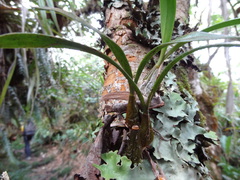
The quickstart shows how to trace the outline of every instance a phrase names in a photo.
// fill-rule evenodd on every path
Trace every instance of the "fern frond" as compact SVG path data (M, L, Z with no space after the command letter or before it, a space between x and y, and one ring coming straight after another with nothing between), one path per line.
M7 132L4 128L5 127L0 127L1 128L0 132L1 132L0 136L2 136L3 144L4 148L7 153L7 155L9 159L12 164L18 164L20 163L15 157L12 151L11 146L11 145L8 139Z
M25 116L25 112L22 104L18 97L17 93L16 93L14 88L10 86L8 88L8 92L10 97L13 101L18 107L20 111L21 112L19 116Z
M23 60L20 54L17 54L17 64L16 71L18 75L23 75L21 76L26 77L26 74L24 65Z

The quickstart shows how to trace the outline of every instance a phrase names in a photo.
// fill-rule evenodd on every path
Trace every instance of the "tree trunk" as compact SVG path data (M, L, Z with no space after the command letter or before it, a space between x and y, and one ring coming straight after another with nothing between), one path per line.
M194 124L200 121L198 109L195 105L195 101L190 92L190 87L185 67L177 66L174 71L178 77L171 73L169 74L165 83L163 83L158 95L163 96L166 106L164 109L158 108L149 110L154 128L155 133L153 143L142 151L141 156L143 164L146 158L151 165L151 169L142 164L142 167L148 175L152 168L152 174L157 178L172 180L177 178L184 179L191 176L191 179L209 179L207 171L203 164L203 160L206 158L202 149L201 140L202 136L199 140L193 132L195 128L200 131L198 127ZM132 152L136 153L138 147L128 143L129 134L133 128L131 129L125 125L125 119L123 115L126 111L129 97L129 87L126 78L112 65L106 62L105 67L106 71L101 103L100 111L104 124L91 148L84 167L80 170L80 174L75 176L76 179L84 178L94 180L102 179L99 170L92 166L92 164L103 164L100 158L102 153L118 150L118 154L122 155L126 155L132 160L127 150L132 147ZM129 62L133 72L135 72L140 62L146 53L150 50L152 39L147 39L141 32L136 34L136 29L143 30L146 19L143 11L148 11L142 6L141 1L133 3L120 1L113 2L105 1L105 22L107 35L111 37L123 50ZM177 6L179 10L177 17L181 22L185 22L188 18L188 13L189 1L179 1ZM179 115L171 112L178 108L180 101L188 107L186 115L179 111ZM140 87L145 83L144 77L152 69L152 64L149 63L137 85ZM150 0L148 8L149 14L159 8L156 0ZM110 49L106 46L105 51L106 54L117 61ZM173 123L172 119L179 119L179 123ZM191 123L187 123L185 119L191 118ZM189 129L189 133L185 139L184 131L186 134ZM197 145L193 142L196 140L201 144ZM182 97L188 99L186 102ZM177 79L180 83L175 83ZM183 63L183 66L189 66ZM165 114L165 111L171 114ZM188 145L192 146L190 149Z
M189 12L190 4L190 0L177 0L177 6L176 15L176 19L177 19L181 20L179 21L183 23L188 23L189 21Z
M226 64L228 71L229 80L227 92L226 101L226 114L231 117L234 111L234 96L232 76L231 67L231 60L230 56L229 49L230 48L226 47L224 49L224 55L226 60ZM221 3L222 15L225 21L229 20L229 15L227 7L227 0L221 0ZM231 34L230 33L229 27L224 29L224 34L227 35Z
M126 9L126 3L124 8L117 8L113 7L106 9L105 16L105 25L108 30L108 35L123 49L125 54L128 59L133 72L135 72L139 63L150 48L144 46L136 42L130 29L126 27L126 24L131 23L136 24L129 15L129 13ZM111 64L105 62L105 68L104 83L101 101L100 104L100 114L103 119L103 122L106 123L107 115L113 113L115 107L117 111L121 110L122 104L126 104L128 102L129 92L129 88L127 80L117 68ZM106 129L101 129L95 141L90 150L86 163L84 167L80 172L81 176L91 180L98 179L99 170L93 167L92 168L92 164L101 164L101 159L99 158L103 152L107 152L111 150L115 150L120 148L121 144L118 142L114 142L114 146L109 142L114 141L112 136L117 136L118 131L106 132L105 133ZM121 121L121 117L117 117L120 119L114 121L114 123L110 126L120 127L124 126L124 122ZM117 61L113 54L107 46L105 49L106 54ZM139 82L141 85L141 79Z

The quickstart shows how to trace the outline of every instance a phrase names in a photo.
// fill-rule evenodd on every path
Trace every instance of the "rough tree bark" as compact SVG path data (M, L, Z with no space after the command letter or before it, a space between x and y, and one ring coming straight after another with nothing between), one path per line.
M177 0L177 6L176 15L176 19L178 19L183 23L188 23L189 21L189 12L190 4L190 0Z
M224 49L224 54L226 61L226 62L228 73L229 80L228 85L226 100L226 114L230 116L233 114L234 110L234 98L233 83L232 79L231 64L231 59L229 49L230 48L226 47ZM229 20L229 15L227 7L227 0L221 0L221 3L222 15L225 21L228 20ZM224 34L228 35L230 34L230 30L229 28L225 28L224 30Z
M99 170L93 167L92 164L101 164L101 160L100 158L101 154L113 150L117 150L120 155L124 153L124 142L122 137L126 136L127 131L124 127L124 119L122 115L127 109L123 105L128 103L129 88L127 81L124 77L113 65L106 63L105 68L106 72L104 78L105 78L100 109L101 117L103 117L104 126L99 132L94 144L92 146L84 166L80 171L80 174L75 176L76 179L80 179L84 177L86 179L96 180L101 179ZM140 61L149 50L150 46L146 46L146 41L140 42L132 27L129 27L129 23L136 28L141 14L129 7L131 1L116 1L114 5L108 6L109 2L105 1L106 8L105 15L105 25L107 30L106 32L124 51L134 73ZM201 89L199 82L193 79L197 77L195 70L192 70L193 65L182 71L178 68L174 71L178 76L177 80L181 81L181 83L190 83L194 84ZM188 0L177 0L177 17L182 24L188 21L188 12L190 1ZM186 171L192 171L192 179L203 179L202 177L198 177L197 171L186 168ZM148 6L148 10L151 9L158 8L157 1L155 0L150 1L151 6ZM112 52L106 46L105 50L106 54L117 61ZM152 68L151 64L144 70L144 75ZM139 87L144 83L143 78L139 80ZM191 74L190 81L184 80L189 76L186 74ZM183 84L184 88L191 85L187 84ZM138 7L139 5L136 1L134 6Z
M137 42L133 36L132 31L126 27L126 24L131 23L135 23L126 8L118 8L113 7L106 10L105 15L105 23L106 29L109 29L108 33L117 44L123 49L125 54L128 59L133 72L135 71L140 61L149 50L149 48L142 45ZM127 80L117 68L109 63L105 62L105 68L104 83L101 102L100 105L100 112L104 122L108 121L103 117L106 117L113 112L112 107L115 107L121 104L127 103L129 93L129 89ZM106 133L104 129L101 129L94 143L91 148L84 168L80 172L81 175L87 179L98 179L95 174L99 174L99 170L93 167L92 168L92 164L101 164L100 154L105 152L116 149L116 147L111 147L110 141L112 140L110 136L114 136L117 137L118 131L110 132ZM123 122L119 119L115 118L117 119L110 126L123 126ZM117 61L112 52L106 46L105 53L109 56ZM139 84L141 84L141 80L139 80ZM127 4L123 5L126 7Z

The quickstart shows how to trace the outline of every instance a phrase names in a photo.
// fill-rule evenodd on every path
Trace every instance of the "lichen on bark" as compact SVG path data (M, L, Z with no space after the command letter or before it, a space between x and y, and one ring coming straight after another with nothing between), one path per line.
M204 167L202 159L207 159L202 149L204 140L208 140L202 136L198 136L205 132L204 128L199 126L200 116L198 105L193 96L188 80L187 71L179 69L184 68L193 68L197 69L193 63L193 57L188 57L176 66L176 72L178 79L173 73L169 73L158 92L166 103L164 107L153 108L147 112L142 112L136 103L130 103L126 97L129 92L128 82L118 70L110 64L106 64L105 68L106 70L105 81L102 96L103 96L100 109L102 118L108 115L115 115L112 123L108 126L103 135L102 146L105 152L119 150L121 155L126 155L136 164L140 163L144 157L143 151L150 154L148 159L153 160L163 171L164 176L168 179L175 179L179 177L186 178L194 174L195 179L208 178L208 170ZM129 62L133 72L135 72L139 63L144 56L153 46L161 44L161 38L159 35L159 26L152 26L148 29L145 20L148 12L138 4L135 9L128 7L129 4L123 1L111 1L106 3L105 20L107 31L107 35L113 39L123 50ZM175 25L174 38L192 30L186 26L176 21ZM144 82L144 78L152 66L145 68L141 78L138 83L139 87ZM187 50L190 46L186 46L175 53L170 59ZM117 61L112 52L106 46L105 50L106 54ZM152 9L152 20L160 15ZM132 116L128 110L137 108ZM148 41L154 37L156 41ZM178 171L179 167L183 167L183 170ZM127 111L127 118L123 115ZM140 14L137 18L134 13ZM121 108L121 113L116 110ZM138 101L134 97L132 101ZM152 141L152 135L154 136L153 144ZM129 109L130 105L135 105ZM165 64L169 63L166 60ZM117 109L117 104L120 104Z

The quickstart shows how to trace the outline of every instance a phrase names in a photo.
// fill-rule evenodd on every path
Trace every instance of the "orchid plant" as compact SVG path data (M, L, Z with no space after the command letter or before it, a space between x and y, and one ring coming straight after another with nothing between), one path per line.
M135 140L137 135L141 139L138 143L138 146L142 148L133 155L140 157L132 161L138 162L141 158L142 150L152 142L153 138L153 133L148 112L151 101L154 95L159 88L164 78L173 67L182 59L190 54L191 54L202 49L216 47L240 47L240 43L224 43L210 44L191 49L179 55L173 59L163 68L163 62L181 47L187 43L195 41L206 41L220 39L240 40L240 37L215 34L209 32L219 29L239 24L240 24L240 18L223 22L197 32L193 32L177 38L175 40L171 40L174 26L176 10L176 0L160 0L160 5L159 9L161 13L160 24L161 28L162 44L154 48L148 52L139 64L136 74L134 76L131 67L123 50L112 40L106 35L86 22L82 19L74 14L57 8L52 8L46 7L36 8L36 10L54 12L76 21L87 27L100 35L101 38L111 50L118 61L118 63L111 58L100 51L88 46L79 43L56 37L42 34L24 33L12 33L0 35L0 48L66 48L73 49L89 53L99 57L115 66L125 77L128 81L130 90L129 101L127 108L126 123L130 130L130 137ZM154 55L158 54L160 51L160 56L156 64L155 64L148 77L149 81L154 76L156 77L150 91L145 99L142 91L137 85L144 68ZM16 63L15 61L10 72L2 92L0 99L0 106L3 100L13 73ZM135 131L131 129L136 123L139 127L139 133L134 134ZM136 95L141 104L136 105ZM155 75L160 72L158 76Z

